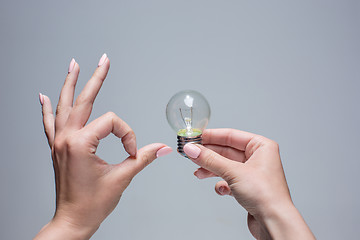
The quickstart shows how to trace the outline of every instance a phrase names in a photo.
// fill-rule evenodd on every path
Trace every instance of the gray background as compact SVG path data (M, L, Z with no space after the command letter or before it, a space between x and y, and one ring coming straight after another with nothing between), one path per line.
M133 1L0 1L0 64L1 156L0 179L0 239L31 239L52 216L54 211L54 182L50 154L43 131L38 93L42 92L50 97L55 105L72 56L80 63L81 71L77 89L77 95L94 70L103 52L107 53L111 61L111 68L107 79L96 101L91 120L109 111L113 111L123 118L136 131L139 146L154 142L164 142L176 148L176 136L166 122L165 105L172 95L181 89L196 89L206 96L212 108L212 117L208 128L228 127L254 132L279 141L285 171L294 202L315 234L320 239L354 239L360 235L359 186L359 129L360 9L359 1L313 1L224 1L204 0L192 1ZM227 237L233 239L252 239L246 227L246 212L230 197L218 197L213 189L217 179L199 181L192 175L197 166L175 153L157 160L137 176L124 194L118 206L97 231L92 239L215 239ZM110 135L100 146L99 155L111 163L120 161L126 156L118 139Z

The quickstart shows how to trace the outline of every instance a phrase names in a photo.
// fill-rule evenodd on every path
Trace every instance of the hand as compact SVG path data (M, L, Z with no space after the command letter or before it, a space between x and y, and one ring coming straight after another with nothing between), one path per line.
M221 195L232 195L248 212L248 223L249 229L255 238L260 239L314 239L314 237L301 216L294 206L292 202L281 163L278 144L271 140L261 136L237 130L229 129L215 129L211 130L205 130L203 136L203 142L204 146L191 144L184 145L184 150L188 157L197 165L201 166L194 174L200 179L217 176L225 180L217 183L215 187L216 192Z
M110 66L109 58L104 53L92 77L87 83L73 105L74 92L79 72L79 65L73 60L71 61L68 74L61 92L55 118L54 118L50 100L47 96L40 94L40 100L43 110L43 121L45 131L52 154L56 185L56 211L52 220L40 232L35 239L88 239L97 229L103 220L111 213L118 203L123 192L129 184L133 177L157 157L171 152L171 148L159 143L148 145L137 151L135 134L127 124L112 112L108 113L86 125L92 110L93 103L105 79ZM130 156L122 162L117 164L109 164L95 154L100 140L111 133L120 138L126 151Z

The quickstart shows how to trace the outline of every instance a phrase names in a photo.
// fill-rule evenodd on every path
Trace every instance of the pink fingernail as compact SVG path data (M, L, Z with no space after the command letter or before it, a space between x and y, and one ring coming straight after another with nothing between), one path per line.
M75 60L73 57L69 65L68 72L68 73L72 72L73 68L74 69L75 64Z
M194 175L199 179L203 179L204 177L202 173L198 170L194 172Z
M156 157L161 157L166 155L172 152L172 148L168 147L164 147L160 149L159 149L156 154Z
M220 194L224 195L225 193L225 187L223 186L222 185L219 189Z
M198 157L200 154L201 153L201 149L193 144L191 143L189 143L185 145L183 149L187 156L189 156L189 157L194 159L198 158Z
M44 97L40 92L39 94L39 100L41 104L42 106L44 102Z
M98 65L99 67L103 65L107 57L107 55L105 52L100 59Z

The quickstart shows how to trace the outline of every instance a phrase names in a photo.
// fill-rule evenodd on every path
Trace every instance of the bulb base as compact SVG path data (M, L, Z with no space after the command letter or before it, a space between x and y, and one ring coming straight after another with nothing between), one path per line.
M202 144L202 135L200 135L193 137L189 137L179 136L178 134L177 139L178 139L177 141L178 145L177 149L178 153L187 158L189 157L185 154L185 153L183 149L184 145L188 144L186 143Z

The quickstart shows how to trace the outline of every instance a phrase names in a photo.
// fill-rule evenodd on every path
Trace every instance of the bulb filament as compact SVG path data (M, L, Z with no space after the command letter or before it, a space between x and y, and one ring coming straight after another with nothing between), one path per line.
M193 113L193 109L194 108L190 107L190 117L185 117L184 118L183 113L181 108L179 109L181 114L181 116L184 122L186 127L186 131L187 135L192 135L193 132L192 127L192 121Z

